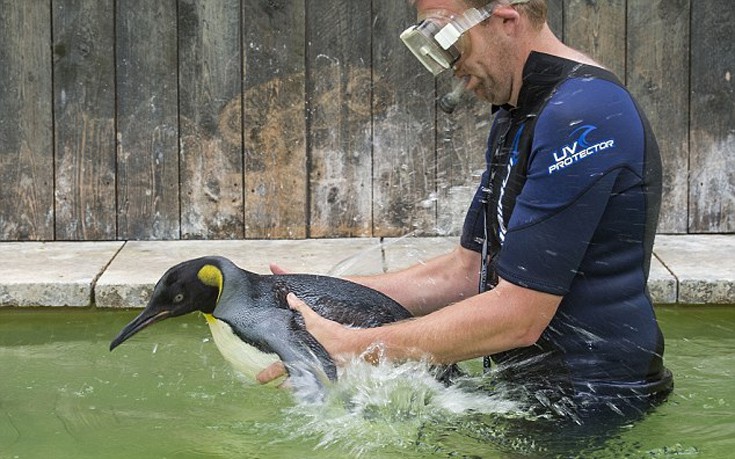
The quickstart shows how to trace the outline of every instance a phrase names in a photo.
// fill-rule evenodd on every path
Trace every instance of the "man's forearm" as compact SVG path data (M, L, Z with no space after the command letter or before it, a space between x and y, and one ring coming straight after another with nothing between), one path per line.
M394 360L417 359L428 359L435 363L451 363L516 348L529 346L535 343L551 321L561 300L561 297L524 288L500 279L498 286L492 290L455 303L430 314L373 328L349 328L321 317L295 296L289 299L289 304L303 315L308 330L325 348L334 357L359 355L372 349L376 351L363 356L369 360L383 356Z
M415 316L424 315L447 305L464 299L477 293L477 285L480 259L477 253L458 247L450 253L436 257L424 263L420 263L400 271L372 276L361 276L349 277L353 281L368 286L384 293L403 305Z

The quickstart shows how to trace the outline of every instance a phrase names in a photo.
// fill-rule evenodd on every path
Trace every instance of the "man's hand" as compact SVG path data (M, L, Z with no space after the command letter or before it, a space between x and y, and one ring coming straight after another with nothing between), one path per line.
M256 375L256 381L260 384L266 384L271 382L285 375L285 367L282 362L278 361L270 365L264 369Z
M288 271L282 268L278 265L274 263L269 263L269 268L272 274L280 275L283 274L290 274L290 271Z
M354 352L351 348L353 333L357 333L359 329L350 329L337 322L325 318L316 313L305 302L300 299L293 293L288 293L287 300L290 308L300 313L304 320L307 331L322 345L334 361L338 361L339 358L348 356Z
M300 313L304 318L307 330L322 344L330 355L334 360L334 355L321 339L341 339L337 337L341 331L347 331L347 329L340 324L321 317L293 293L288 293L287 300L290 308ZM272 364L264 369L256 375L257 382L261 384L266 384L284 375L286 369L281 361ZM335 341L327 341L332 344Z

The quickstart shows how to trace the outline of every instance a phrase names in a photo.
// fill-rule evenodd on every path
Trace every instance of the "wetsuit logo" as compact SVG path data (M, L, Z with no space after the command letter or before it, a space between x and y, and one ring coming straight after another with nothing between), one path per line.
M562 147L561 150L553 152L555 163L548 167L548 173L552 174L594 154L607 149L614 147L615 141L611 139L596 143L588 141L587 136L592 132L598 128L592 125L585 125L576 129L570 134L570 138L577 138L574 141Z

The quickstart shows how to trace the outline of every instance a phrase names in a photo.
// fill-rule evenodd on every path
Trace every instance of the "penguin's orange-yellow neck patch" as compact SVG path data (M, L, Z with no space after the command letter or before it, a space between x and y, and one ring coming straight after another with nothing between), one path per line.
M219 302L220 297L222 293L223 287L223 275L220 269L213 265L207 264L202 267L197 274L197 276L204 284L209 286L218 288L218 293L217 302Z
M211 325L211 324L215 323L217 319L215 319L213 315L205 313L203 313L203 315L207 323Z

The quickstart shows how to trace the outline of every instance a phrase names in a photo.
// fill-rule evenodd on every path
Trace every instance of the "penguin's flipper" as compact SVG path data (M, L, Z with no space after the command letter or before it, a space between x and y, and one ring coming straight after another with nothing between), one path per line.
M319 401L323 399L326 385L332 380L336 379L336 369L324 348L303 328L303 319L300 326L293 318L297 314L289 309L278 308L246 311L233 308L215 312L215 317L228 323L234 332L242 340L264 352L277 354L286 367L297 397L306 401Z
M334 362L324 347L306 330L306 326L302 315L297 312L292 312L292 318L290 326L291 331L297 340L302 343L310 355L311 355L319 362L322 369L325 374L330 381L335 381L337 378L337 370Z
M328 364L325 368L325 363L312 349L315 343L326 355L326 352L310 334L302 329L291 330L284 338L275 336L268 342L269 346L281 359L289 375L290 383L297 398L310 403L322 402L330 381L336 379L336 368L331 360L327 360ZM312 344L306 342L310 340Z

